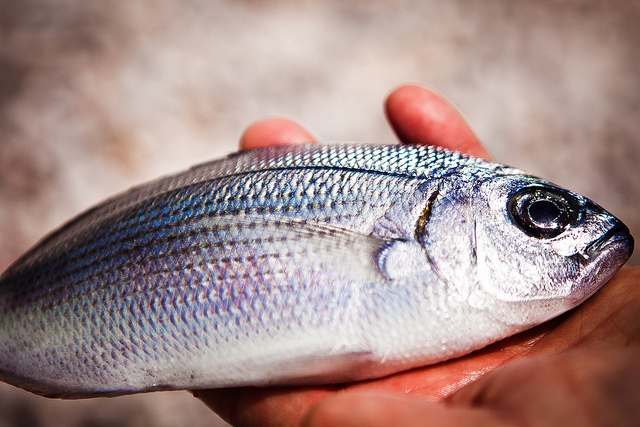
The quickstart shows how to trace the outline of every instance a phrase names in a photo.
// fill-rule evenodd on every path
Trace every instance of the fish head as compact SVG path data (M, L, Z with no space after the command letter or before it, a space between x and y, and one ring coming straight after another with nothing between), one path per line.
M633 239L627 227L617 218L589 199L548 182L505 167L495 173L469 180L467 184L454 191L446 191L447 197L437 197L430 208L430 220L423 233L422 241L428 245L427 250L437 272L467 297L470 303L481 309L489 309L505 323L525 325L537 324L576 306L589 297L605 284L628 259L633 251Z

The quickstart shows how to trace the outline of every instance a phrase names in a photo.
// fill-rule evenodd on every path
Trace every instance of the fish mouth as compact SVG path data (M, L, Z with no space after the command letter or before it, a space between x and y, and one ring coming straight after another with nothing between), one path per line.
M627 258L631 256L634 246L634 240L627 226L620 222L619 222L611 228L601 237L588 245L583 252L583 256L586 258L591 258L597 255L607 248L611 247L612 245L618 247L627 248L628 254Z
M582 251L577 254L579 261L585 269L581 279L574 284L570 292L569 306L573 308L592 295L614 276L617 271L621 268L632 255L634 247L634 240L626 226L617 219L613 226L609 229L599 238L591 243Z

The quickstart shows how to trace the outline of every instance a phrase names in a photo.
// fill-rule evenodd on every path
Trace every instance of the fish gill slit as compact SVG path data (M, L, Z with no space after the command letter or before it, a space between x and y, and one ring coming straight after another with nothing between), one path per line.
M427 224L432 214L432 209L436 199L439 195L439 191L437 188L429 197L426 207L423 210L417 220L415 230L415 236L416 240L420 241L425 232Z
M471 263L474 269L478 268L477 267L477 224L475 220L474 219L473 226L473 230L472 237L473 241L471 243Z
M415 237L418 242L421 242L424 238L427 224L431 217L433 206L439 194L439 189L436 189L429 197L426 206L421 213L417 221L415 229ZM441 281L446 282L445 278L441 274L438 267L427 249L424 245L421 245L427 260L434 273Z

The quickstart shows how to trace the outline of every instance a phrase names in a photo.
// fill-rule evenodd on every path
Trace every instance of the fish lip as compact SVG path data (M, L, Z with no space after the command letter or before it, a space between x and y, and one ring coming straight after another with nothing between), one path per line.
M586 258L591 258L597 255L611 245L618 243L628 246L629 257L632 254L634 245L634 240L627 226L620 222L618 222L603 235L598 239L589 244L581 254Z

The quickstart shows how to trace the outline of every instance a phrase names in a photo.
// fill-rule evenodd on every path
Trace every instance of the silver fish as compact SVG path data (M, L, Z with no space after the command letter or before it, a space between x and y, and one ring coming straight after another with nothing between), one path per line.
M457 357L550 319L578 305L595 292L625 263L633 251L633 239L623 224L592 201L513 168L433 147L391 146L309 145L260 149L235 154L141 186L114 197L78 216L37 244L0 276L0 379L41 395L73 398L113 395L155 390L281 384L313 384L368 379Z

